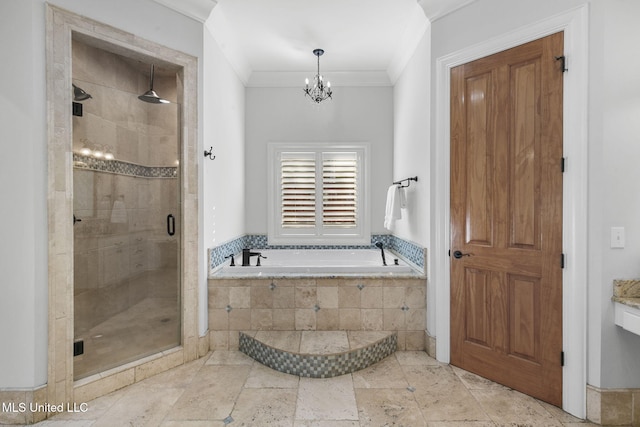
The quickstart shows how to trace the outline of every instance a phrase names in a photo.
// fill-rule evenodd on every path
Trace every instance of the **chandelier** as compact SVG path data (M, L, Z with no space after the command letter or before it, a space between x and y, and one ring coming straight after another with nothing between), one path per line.
M324 49L314 49L313 54L317 56L317 73L314 78L313 85L311 88L309 85L309 78L305 79L306 86L304 90L305 94L310 97L312 101L319 104L321 102L332 96L332 92L330 86L330 82L327 81L325 86L322 75L320 75L319 66L320 56L324 54Z

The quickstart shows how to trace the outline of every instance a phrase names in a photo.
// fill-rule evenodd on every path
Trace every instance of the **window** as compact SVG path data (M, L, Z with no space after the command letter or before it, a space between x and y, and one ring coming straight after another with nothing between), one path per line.
M368 244L370 240L370 230L366 205L366 145L298 144L273 143L269 145L269 171L271 184L269 190L269 244Z

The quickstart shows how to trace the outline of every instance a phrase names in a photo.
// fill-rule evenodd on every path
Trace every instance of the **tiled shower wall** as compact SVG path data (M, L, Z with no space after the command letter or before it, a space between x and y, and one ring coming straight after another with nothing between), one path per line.
M147 279L145 273L152 270L165 269L177 270L177 235L167 236L166 218L169 213L178 216L178 104L155 105L138 101L137 96L149 89L148 70L143 64L74 40L73 45L73 83L93 96L82 102L82 116L73 115L73 200L74 216L82 221L74 224L74 326L76 337L81 337L83 332L134 305L149 295L172 294L177 299L177 277L172 289L155 289L157 284ZM175 73L172 78L156 77L158 93L175 101L176 96ZM113 155L114 159L104 159L106 153ZM102 157L95 156L97 151L103 153Z

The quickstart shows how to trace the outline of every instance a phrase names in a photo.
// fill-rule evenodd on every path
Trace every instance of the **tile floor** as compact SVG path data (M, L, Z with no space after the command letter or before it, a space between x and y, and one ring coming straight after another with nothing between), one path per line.
M439 363L422 352L399 352L368 368L351 374L329 379L301 378L273 371L237 351L216 351L200 359L89 402L85 413L64 413L35 425L72 427L131 426L193 427L208 426L220 427L253 426L336 427L377 426L437 427L540 426L576 427L593 425L571 416L559 409L454 367Z
M178 305L177 298L157 298L148 297L124 311L113 316L90 329L79 334L76 339L84 339L84 355L74 357L74 373L77 380L174 347L179 344L181 331L178 313Z

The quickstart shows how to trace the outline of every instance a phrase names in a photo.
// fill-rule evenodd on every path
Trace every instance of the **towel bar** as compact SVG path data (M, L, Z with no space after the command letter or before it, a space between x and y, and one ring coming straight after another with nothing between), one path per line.
M418 181L418 176L414 176L416 177L411 177L394 182L392 184L399 185L401 189L402 188L408 187L410 185L410 181ZM401 184L404 182L406 181L406 184L404 185Z

